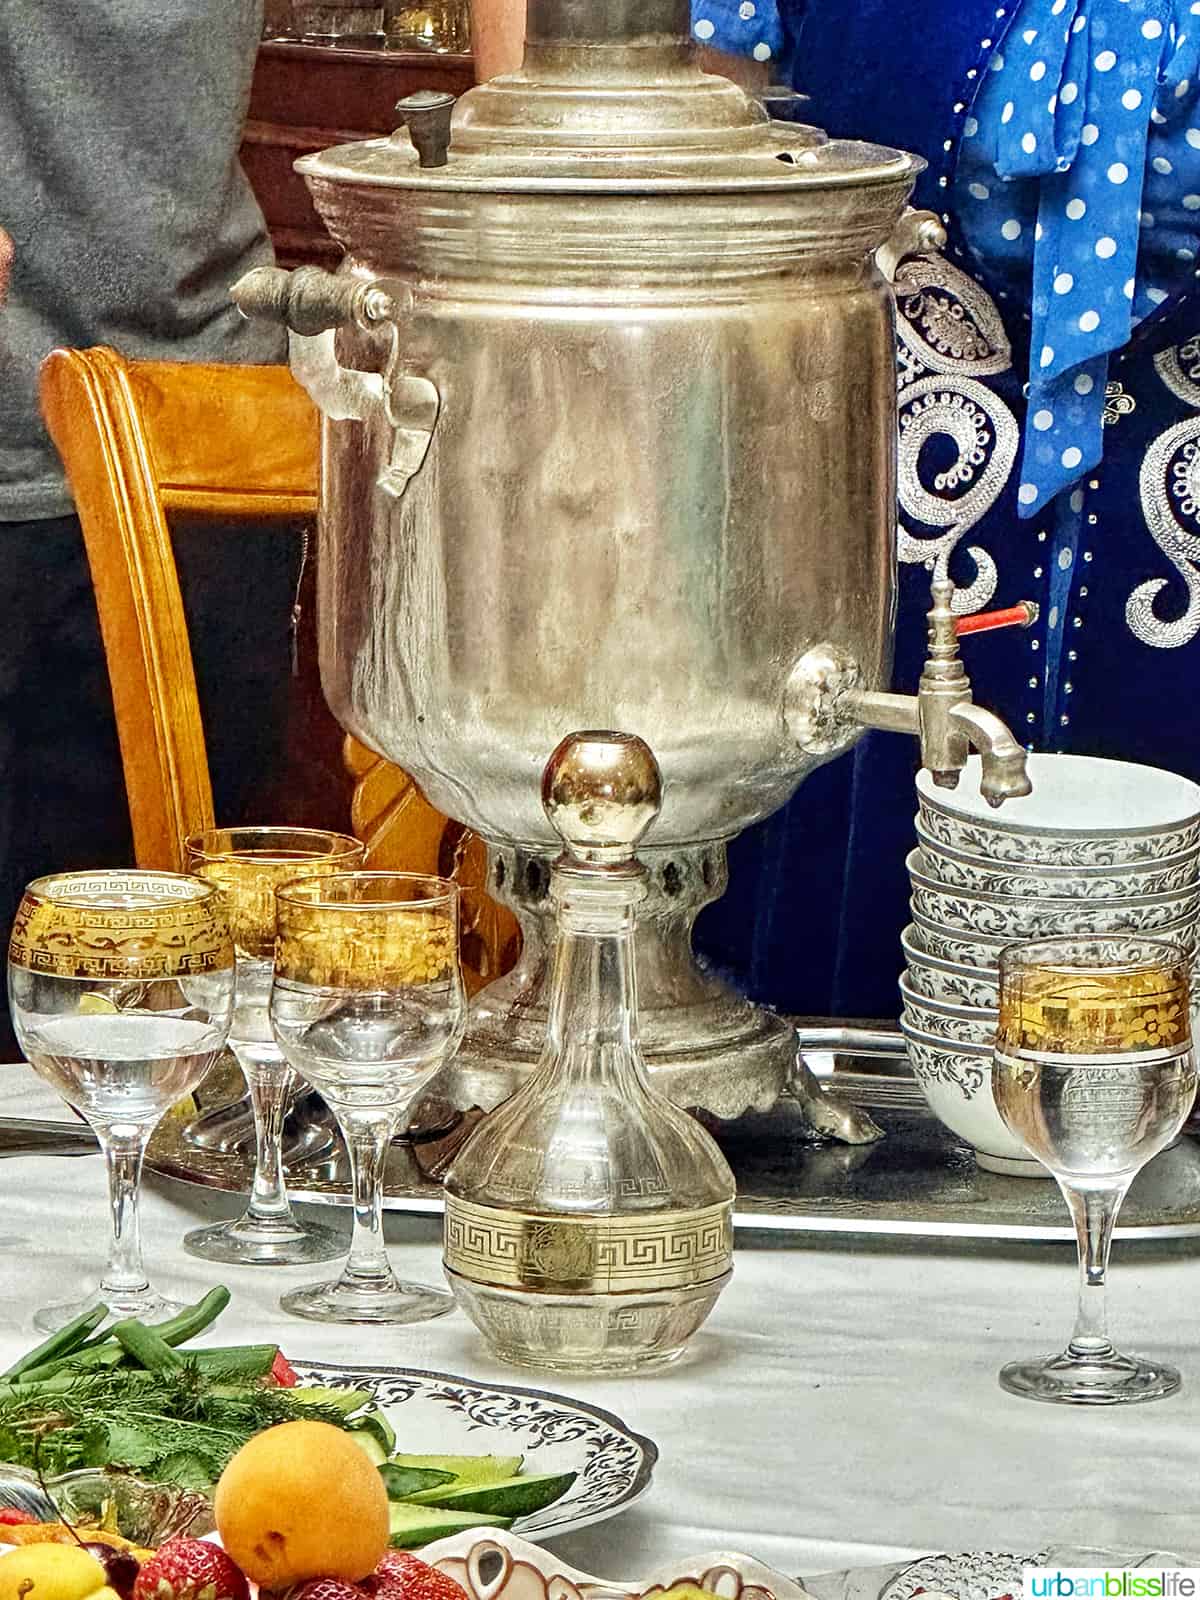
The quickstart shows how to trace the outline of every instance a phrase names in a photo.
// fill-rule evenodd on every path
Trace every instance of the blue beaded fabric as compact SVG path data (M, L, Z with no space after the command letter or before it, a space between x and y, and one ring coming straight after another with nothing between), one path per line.
M1200 65L1200 0L802 0L779 0L778 26L791 83L811 97L810 118L833 133L913 149L929 161L913 202L937 210L949 234L944 253L903 262L897 277L900 593L894 686L911 693L920 674L931 571L944 564L967 612L1034 599L1041 609L1036 628L971 637L962 649L979 701L997 711L1030 747L1118 757L1173 768L1200 782L1200 717L1193 711L1200 674ZM696 945L753 996L807 1015L895 1017L900 930L908 919L905 855L913 845L915 741L875 733L807 779L788 806L730 846L730 891L699 920ZM741 35L715 28L710 45L747 52ZM717 20L718 10L694 0L693 19ZM756 0L756 22L765 28L767 0Z

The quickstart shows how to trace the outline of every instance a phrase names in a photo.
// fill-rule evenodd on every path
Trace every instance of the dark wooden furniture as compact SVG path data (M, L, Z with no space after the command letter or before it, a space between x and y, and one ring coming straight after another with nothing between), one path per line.
M397 126L393 107L399 98L425 87L461 95L474 83L473 60L468 56L269 40L260 45L242 149L242 162L266 216L280 264L289 267L304 263L335 265L341 253L317 217L302 179L291 168L300 155L341 143L389 133Z

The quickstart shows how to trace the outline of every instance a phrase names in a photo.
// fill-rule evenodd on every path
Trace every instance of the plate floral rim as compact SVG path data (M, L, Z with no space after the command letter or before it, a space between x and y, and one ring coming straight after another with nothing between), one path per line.
M614 1434L637 1453L637 1464L628 1482L609 1500L572 1509L572 1494L538 1512L515 1520L513 1536L532 1543L592 1526L624 1511L648 1491L659 1456L658 1445L648 1436L633 1429L621 1417L603 1407L554 1390L482 1379L429 1369L310 1360L298 1357L291 1362L302 1381L308 1374L415 1384L433 1390L440 1385L482 1395L529 1401L582 1417ZM588 1461L595 1460L598 1452L591 1452ZM579 1476L586 1478L586 1467Z

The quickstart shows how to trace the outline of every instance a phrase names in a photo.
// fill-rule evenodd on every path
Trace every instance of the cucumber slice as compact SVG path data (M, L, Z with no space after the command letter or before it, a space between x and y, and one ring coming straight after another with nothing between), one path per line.
M531 1474L511 1477L500 1481L463 1486L458 1485L421 1491L411 1497L412 1502L423 1505L435 1505L445 1509L493 1514L516 1519L540 1510L561 1498L571 1487L578 1475L574 1472L560 1474Z
M457 1482L452 1474L434 1469L403 1467L386 1461L378 1465L389 1500L408 1500L414 1493Z
M485 1527L508 1527L510 1519L502 1516L479 1514L414 1505L407 1502L392 1502L389 1507L390 1525L390 1545L395 1548L417 1548L467 1529Z
M383 1460L390 1457L396 1446L397 1441L395 1431L383 1412L374 1409L355 1419L351 1424L352 1430L360 1430L375 1437L384 1450Z
M374 1465L381 1467L387 1460L387 1453L383 1446L375 1435L366 1431L352 1428L347 1430L348 1435Z
M399 1467L439 1470L450 1474L464 1486L499 1481L515 1476L522 1470L523 1456L485 1455L422 1455L398 1453L390 1456L391 1463Z
M287 1391L290 1398L315 1405L323 1405L337 1409L347 1416L371 1402L374 1397L369 1391L328 1388L303 1385L294 1387Z

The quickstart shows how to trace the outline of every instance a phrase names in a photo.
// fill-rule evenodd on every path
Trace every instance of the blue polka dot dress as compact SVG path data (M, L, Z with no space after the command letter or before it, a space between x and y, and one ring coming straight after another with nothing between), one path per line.
M731 54L740 54L761 62L776 60L782 53L784 42L784 26L776 0L692 0L692 27L694 36L698 41Z

